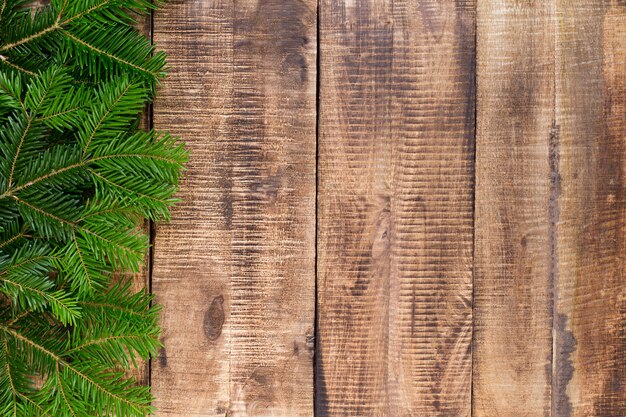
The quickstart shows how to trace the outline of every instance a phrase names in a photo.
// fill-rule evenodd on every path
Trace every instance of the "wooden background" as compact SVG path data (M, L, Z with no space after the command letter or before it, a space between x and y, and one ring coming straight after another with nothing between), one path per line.
M153 16L145 30L168 55L171 71L147 120L154 127L183 137L192 154L171 224L152 225L153 249L145 278L162 306L163 348L142 375L152 385L160 417L388 417L433 416L535 417L626 416L626 3L620 0L209 0L172 0Z

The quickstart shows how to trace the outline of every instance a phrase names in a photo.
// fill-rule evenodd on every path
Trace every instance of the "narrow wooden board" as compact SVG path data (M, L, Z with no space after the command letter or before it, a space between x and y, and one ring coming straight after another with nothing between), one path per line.
M555 254L558 258L555 287L556 305L554 322L553 417L626 416L626 138L626 9L623 3L609 0L580 0L575 2L558 0L558 21L556 89L557 128L553 146L554 171L552 175L558 179L556 207L558 220Z
M317 416L470 416L473 186L474 88L474 1L363 1L321 0L320 5L320 75L318 227L318 285Z
M163 11L155 13L154 41L169 54L171 76L164 84L154 108L154 128L172 131L187 142L192 155L180 194L182 201L173 213L171 225L157 225L153 269L153 290L163 307L162 319L164 348L152 368L152 384L159 416L218 416L222 417L267 416L292 417L313 415L312 341L315 303L315 166L316 4L314 0L229 1L225 0L179 0L168 2Z
M558 184L553 175L554 161L549 160L557 133L554 125L555 75L555 3L511 0L477 0L477 112L474 316L473 417L549 416L551 411L552 317L552 287L555 275L558 210L556 206Z

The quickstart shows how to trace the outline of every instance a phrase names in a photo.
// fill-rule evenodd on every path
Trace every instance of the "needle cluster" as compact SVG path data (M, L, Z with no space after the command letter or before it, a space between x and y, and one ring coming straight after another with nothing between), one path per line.
M136 17L149 13L156 6L149 0L52 0L45 6L34 8L22 0L0 0L0 416L31 417L144 416L152 412L150 388L138 385L127 373L140 358L148 358L159 349L158 307L152 306L150 294L130 292L129 283L114 279L114 275L140 270L150 241L140 226L145 219L167 220L187 154L182 144L168 134L139 129L140 113L153 98L157 83L165 76L165 56L133 27Z

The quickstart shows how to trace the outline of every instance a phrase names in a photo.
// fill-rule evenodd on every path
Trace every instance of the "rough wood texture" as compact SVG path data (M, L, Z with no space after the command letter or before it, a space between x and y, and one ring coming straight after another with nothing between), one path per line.
M320 77L318 227L318 306L317 411L319 416L466 416L470 415L473 179L474 95L474 1L354 1L324 0L320 2Z
M316 416L329 417L488 416L612 417L626 415L626 186L626 7L616 0L420 0L320 0L320 50L318 168L318 302ZM155 109L155 127L182 135L193 152L172 224L157 226L152 286L163 306L164 347L151 369L158 416L296 417L313 415L313 352L315 204L316 0L176 0L155 17L155 40L169 53L172 76L165 83ZM474 201L474 104L476 112L476 192Z
M555 2L522 2L515 0L479 0L477 11L477 86L476 188L474 314L473 416L490 417L549 416L551 407L552 305L552 284L554 276L557 213L556 208L557 191L552 169L554 164L549 158L556 136L554 122L554 75L555 71L554 36Z
M182 202L175 210L171 225L157 225L152 287L164 309L162 317L164 348L152 368L152 382L159 416L232 416L311 416L313 412L312 339L314 322L315 156L316 8L315 0L266 0L262 1L182 0L169 2L163 12L156 12L154 39L168 54L172 71L154 107L154 126L182 136L190 146L191 158L180 195Z
M557 199L558 220L555 252L558 259L555 286L555 343L553 378L553 417L626 416L626 182L626 9L623 2L603 0L558 1L556 96L556 133L553 153L556 159L553 176L557 179Z
M624 275L626 216L624 189L626 114L626 9L614 1L557 1L539 4L485 0L478 3L478 113L477 150L474 405L474 416L617 416L626 414L626 293Z

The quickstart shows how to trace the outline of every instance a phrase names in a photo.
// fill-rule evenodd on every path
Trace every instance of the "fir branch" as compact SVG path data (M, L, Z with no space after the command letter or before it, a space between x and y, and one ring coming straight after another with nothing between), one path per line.
M75 60L77 64L87 67L91 76L102 69L111 74L119 73L115 67L122 66L145 78L151 83L163 77L165 61L163 53L155 52L150 42L140 35L129 25L137 13L145 13L155 7L149 0L64 0L54 1L32 17L24 14L19 14L13 17L16 21L13 38L0 45L0 60L32 77L38 76L33 67L45 65L52 48L59 48L60 56L64 61ZM114 63L113 68L105 60Z
M116 416L143 417L152 412L150 390L123 376L138 360L156 355L159 345L158 308L146 292L131 293L130 282L112 283L115 272L138 272L149 246L149 238L139 226L144 218L167 220L187 154L183 146L168 134L138 131L138 119L144 106L153 98L157 81L164 75L165 57L132 27L133 15L153 9L150 0L50 0L50 4L34 11L24 8L24 0L0 0L0 147L0 344L0 414L17 417L64 416Z
M93 44L86 41L72 34L68 31L63 31L63 34L73 41L91 51L101 55L105 56L110 59L119 63L125 65L145 74L151 76L155 78L159 78L161 72L155 71L151 71L147 70L139 65L135 64L116 55L108 52L103 49L99 48Z
M63 382L60 377L61 373L60 372L59 365L57 362L56 369L56 375L59 391L65 404L73 417L77 417L77 416L73 409L71 404L68 399L64 389L63 386Z
M154 201L154 202L159 203L165 205L169 204L169 201L165 199L161 199L154 196L143 193L139 191L133 190L122 185L102 175L91 169L88 171L93 175L101 180L107 184L119 189L126 193L135 195L139 197Z
M116 310L119 312L141 318L146 317L146 312L139 312L129 308L109 303L101 302L95 302L80 302L79 305L83 307L92 307L100 309L105 309Z
M2 55L0 55L0 63L1 63L10 67L29 76L34 77L38 76L37 75L36 73L28 70L18 65L11 62L6 56Z
M90 276L89 270L87 267L79 245L76 236L75 230L72 230L72 241L75 249L80 261L80 265L84 272L85 276L87 279L87 283L86 288L89 289L93 288L94 284L94 280Z
M145 403L130 400L113 391L103 383L97 380L75 365L66 360L58 354L32 339L17 331L4 325L0 324L0 331L40 353L41 353L53 361L56 369L56 374L59 378L59 383L62 384L61 374L62 369L68 370L86 383L92 388L95 389L107 397L112 400L128 406L127 411L150 411L149 406Z
M27 202L14 195L9 196L14 199L17 203L21 204L36 212L48 217L61 223L73 227L71 228L77 227L75 223L57 216L41 208Z
M106 106L103 113L97 120L95 124L92 128L88 130L88 137L84 140L83 149L83 158L87 155L91 143L98 131L105 122L109 116L114 110L117 105L124 97L130 90L134 86L130 83L127 83L127 85L122 87L121 91L113 98L113 101Z
M17 149L11 163L9 176L8 179L8 189L11 188L16 165L25 139L27 135L30 128L32 122L32 118L28 117L27 120L27 124L21 136L18 144Z
M77 106L72 108L71 108L51 114L44 116L38 117L36 120L40 122L44 122L48 120L72 113L74 113L82 109L82 106Z
M1 53L37 39L51 32L59 30L68 25L74 21L79 19L112 3L112 0L104 0L103 2L75 15L61 21L61 17L66 8L62 7L59 11L57 17L54 22L54 24L43 29L38 32L25 37L13 42L0 47L0 51ZM0 15L2 15L6 6L6 0L3 0L2 11ZM64 1L64 6L68 2Z
M173 158L162 157L154 155L140 154L113 154L94 157L88 160L84 160L74 164L52 171L34 179L22 185L7 189L3 194L0 194L0 199L8 197L17 198L14 194L30 187L38 183L69 171L89 166L90 165L102 161L116 159L152 159L158 161L166 162L172 164L179 164L180 162Z
M11 368L9 362L5 360L5 368L7 377L12 393L14 402L13 407L13 412L14 416L17 416L17 403L16 398L19 393L14 384L13 379L11 375ZM7 343L5 338L3 341L3 346L5 351L5 355L8 356L9 352Z
M6 9L7 4L7 0L2 0L2 5L0 7L0 20L3 17L5 9Z
M28 236L25 231L21 231L21 232L13 236L8 239L1 242L0 243L0 249L1 249L6 246L7 246L23 237L27 237Z
M21 97L22 89L22 83L21 78L12 74L8 74L0 73L0 92L6 98L10 98L11 103L13 106L16 102L22 110L26 113L26 108L24 103Z
M37 33L28 36L12 43L7 44L0 47L0 52L4 52L21 45L32 41L46 34L56 30L61 29L57 21L55 24L42 30Z
M7 326L12 326L19 321L31 313L31 310L27 309L20 314L16 316L9 321L8 320Z

